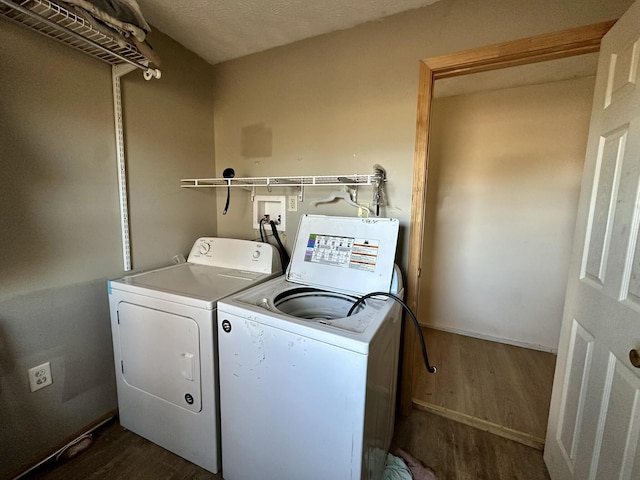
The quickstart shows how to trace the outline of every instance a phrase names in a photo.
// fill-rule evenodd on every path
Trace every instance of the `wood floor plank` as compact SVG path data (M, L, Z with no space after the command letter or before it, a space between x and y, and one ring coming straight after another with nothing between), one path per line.
M113 420L93 433L94 440L92 445L86 450L64 463L59 463L53 460L24 476L21 480L164 480L223 480L220 474L215 475L121 427L117 420Z
M550 480L549 476L540 451L521 444L431 413L414 410L410 416L397 418L393 448L400 448L408 452L434 471L440 480Z
M439 369L434 376L419 367L414 395L415 399L452 411L456 411L537 438L545 438L555 363L555 355L545 352L424 328L424 332L430 359Z

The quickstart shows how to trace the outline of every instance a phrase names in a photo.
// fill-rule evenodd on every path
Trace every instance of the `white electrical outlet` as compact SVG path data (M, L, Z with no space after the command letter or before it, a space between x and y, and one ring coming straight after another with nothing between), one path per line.
M49 385L53 383L51 372L50 361L40 365L29 369L28 372L29 377L29 381L31 392L34 392Z
M288 196L287 210L290 211L297 211L297 203L298 199L297 195L292 195Z

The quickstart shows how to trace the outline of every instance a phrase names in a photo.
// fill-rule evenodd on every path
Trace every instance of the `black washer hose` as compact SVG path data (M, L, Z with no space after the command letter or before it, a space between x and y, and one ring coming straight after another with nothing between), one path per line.
M266 232L264 229L264 224L265 220L264 219L260 219L259 224L259 230L261 241L261 242L266 243L264 242L268 243L265 236ZM265 232L265 234L262 233Z
M426 368L430 373L435 374L437 370L436 366L431 366L429 362L424 338L419 324L413 312L404 301L395 295L387 292L372 292L358 298L351 307L346 316L349 317L360 303L364 302L368 298L375 296L386 296L398 302L407 312L411 318L418 332L418 336L420 341L423 360Z
M227 196L225 205L222 215L226 215L229 207L230 199L230 182L228 182L227 185ZM223 176L225 179L229 179L234 178L235 174L235 172L233 168L226 168L223 172Z
M276 223L273 221L269 221L272 228L273 235L278 243L283 271L285 273L290 260L290 258L284 246L281 241L277 232Z

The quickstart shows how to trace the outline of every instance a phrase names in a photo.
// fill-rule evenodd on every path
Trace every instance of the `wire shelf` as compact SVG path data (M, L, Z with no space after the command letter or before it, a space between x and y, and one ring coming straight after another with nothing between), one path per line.
M110 36L94 28L88 21L56 3L46 0L0 0L0 16L12 22L29 28L52 39L90 55L95 58L113 65L128 63L140 68L147 69L145 63L149 60L132 44L126 42L117 35Z
M350 174L348 175L314 176L288 176L266 177L212 178L190 179L181 179L181 188L244 187L297 187L320 186L357 186L374 185L376 182L385 181L380 174Z

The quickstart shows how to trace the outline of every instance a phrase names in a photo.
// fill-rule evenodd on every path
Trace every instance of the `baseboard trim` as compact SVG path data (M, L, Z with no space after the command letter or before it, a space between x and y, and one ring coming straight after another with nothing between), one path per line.
M505 338L497 337L476 332L430 324L421 321L419 326L433 329L470 337L516 346L555 354L557 355L557 348L548 347L543 345L526 343Z
M545 440L536 436L502 426L498 424L466 414L458 412L414 398L412 401L413 405L416 409L435 414L443 417L493 434L531 447L541 451L545 450L544 449Z

